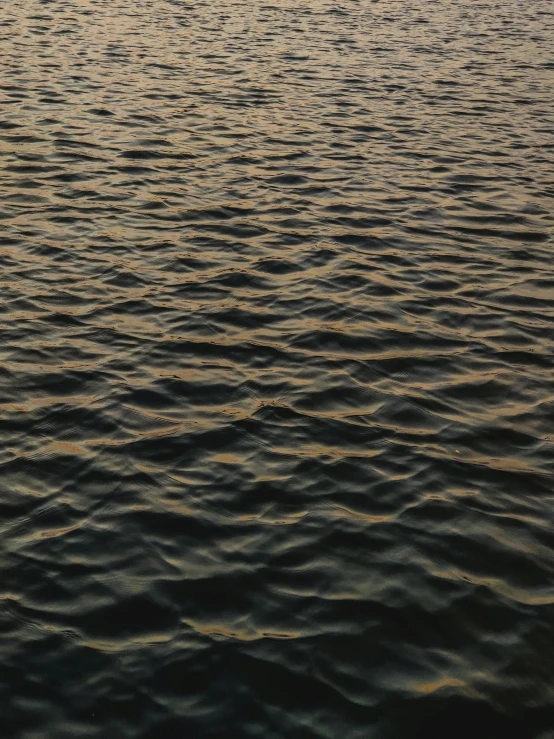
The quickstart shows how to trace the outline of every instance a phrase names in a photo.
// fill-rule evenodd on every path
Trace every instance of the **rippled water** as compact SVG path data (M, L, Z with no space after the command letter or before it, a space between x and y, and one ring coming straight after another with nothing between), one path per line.
M1 736L25 739L332 738L365 739L554 737L554 273L554 4L549 0L485 0L279 1L13 0L0 8L0 199L2 448L0 632Z

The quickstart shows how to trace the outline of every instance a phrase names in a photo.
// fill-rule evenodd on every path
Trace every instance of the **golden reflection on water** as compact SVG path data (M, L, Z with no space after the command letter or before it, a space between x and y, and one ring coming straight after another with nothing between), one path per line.
M548 3L383 0L338 5L330 0L192 3L175 0L72 0L63 3L16 0L0 10L0 329L0 387L4 440L0 455L4 585L0 661L10 684L5 736L219 737L292 736L376 738L450 735L453 731L531 737L552 728L551 628L553 323L551 151L554 13Z

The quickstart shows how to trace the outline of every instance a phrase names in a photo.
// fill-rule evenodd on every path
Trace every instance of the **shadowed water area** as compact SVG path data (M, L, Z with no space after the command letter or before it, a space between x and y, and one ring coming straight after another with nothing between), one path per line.
M554 527L554 4L549 0L459 0L305 1L13 0L0 8L0 414L0 735L5 739L506 739L551 739L554 735Z

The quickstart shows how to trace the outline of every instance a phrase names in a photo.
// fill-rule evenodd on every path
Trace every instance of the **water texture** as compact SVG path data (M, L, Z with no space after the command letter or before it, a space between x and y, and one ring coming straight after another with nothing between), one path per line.
M0 450L0 735L6 739L319 739L499 739L547 739L554 736L554 41L554 4L549 0L346 0L181 2L177 0L13 0L0 8L0 390L2 442Z

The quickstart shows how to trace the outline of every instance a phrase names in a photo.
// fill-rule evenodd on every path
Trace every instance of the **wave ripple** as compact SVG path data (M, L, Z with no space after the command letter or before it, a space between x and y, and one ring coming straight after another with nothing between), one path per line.
M2 480L0 630L1 735L15 739L239 737L383 739L497 737L544 739L554 736L554 528L554 313L552 171L554 8L545 0L332 2L183 2L179 0L14 0L0 9L0 192Z

